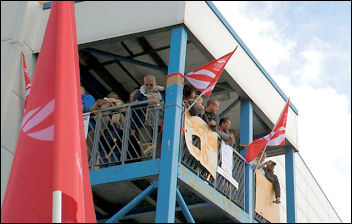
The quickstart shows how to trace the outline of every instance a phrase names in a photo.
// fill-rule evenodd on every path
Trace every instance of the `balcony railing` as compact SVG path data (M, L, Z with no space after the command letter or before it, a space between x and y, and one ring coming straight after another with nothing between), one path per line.
M89 129L87 139L87 144L90 170L97 167L107 167L117 165L121 165L127 163L153 159L160 156L160 150L158 150L158 155L156 148L160 149L160 143L158 144L158 134L159 124L161 120L159 117L161 113L161 106L148 100L146 101L137 102L101 109L91 116L89 123Z
M180 156L179 158L180 162L193 172L200 178L206 181L216 190L224 195L230 200L238 205L244 210L245 196L245 160L237 151L233 149L233 162L232 177L237 181L238 185L238 189L228 180L217 172L216 179L212 178L209 173L189 152L187 148L183 138L182 138L180 146ZM218 146L218 166L220 166L221 161L220 148ZM195 141L194 144L198 144Z

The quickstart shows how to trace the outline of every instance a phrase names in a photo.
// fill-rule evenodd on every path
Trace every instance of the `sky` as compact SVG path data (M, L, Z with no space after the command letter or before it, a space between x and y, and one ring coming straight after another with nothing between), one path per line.
M214 4L253 54L265 69L288 97L298 110L298 141L300 153L304 160L343 222L351 222L351 2L344 1L304 2L291 1L279 2L248 2L244 1L236 2L221 2L215 1Z

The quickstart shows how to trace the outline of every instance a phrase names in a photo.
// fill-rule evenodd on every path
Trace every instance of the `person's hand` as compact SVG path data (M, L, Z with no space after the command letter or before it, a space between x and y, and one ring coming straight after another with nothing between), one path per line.
M190 106L190 104L186 101L184 101L185 103L186 108L189 108Z
M209 121L208 125L211 126L216 126L216 122L214 120L210 120L212 121Z
M96 102L97 106L100 107L107 102L105 99L98 99Z
M197 108L200 110L204 110L204 106L201 104L197 104Z

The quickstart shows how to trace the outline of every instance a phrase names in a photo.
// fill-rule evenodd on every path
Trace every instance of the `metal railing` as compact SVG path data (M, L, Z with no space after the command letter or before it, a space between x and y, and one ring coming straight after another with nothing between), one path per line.
M152 159L160 156L160 145L161 136L158 132L161 120L159 116L162 116L161 105L155 103L149 100L144 101L120 105L102 109L91 114L88 131L87 140L88 156L90 169L101 167L106 167Z
M209 183L209 185L235 203L243 209L244 209L245 199L245 160L237 151L233 149L233 165L232 176L238 183L238 189L229 181L224 177L217 172L216 181L203 166L190 154L184 141L184 137L181 135L180 154L179 161L199 177ZM221 161L220 148L218 146L218 166L220 166ZM194 145L197 145L197 140L200 140L196 138L193 142Z

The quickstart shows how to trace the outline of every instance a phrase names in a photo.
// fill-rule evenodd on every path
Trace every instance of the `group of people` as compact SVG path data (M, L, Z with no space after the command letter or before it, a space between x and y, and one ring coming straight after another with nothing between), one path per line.
M106 166L111 163L117 163L122 160L121 156L123 133L123 128L125 124L125 116L123 111L107 110L102 111L101 131L100 129L101 134L98 146L99 154L103 164ZM134 159L133 161L139 160L144 152L143 147L150 150L151 142L152 141L150 136L153 136L153 131L152 127L153 123L154 115L151 107L134 107L131 113L131 121L127 153L125 159ZM130 102L149 100L162 104L165 99L165 91L164 87L158 86L156 84L155 76L151 75L146 75L144 78L144 84L139 88L134 89L129 98ZM116 92L110 92L107 96L102 99L95 100L92 95L87 94L83 86L81 86L82 109L83 113L90 112L94 115L98 115L101 109L114 106L123 105L124 103ZM91 149L93 145L92 139L94 139L94 131L96 123L96 119L90 119L89 123L88 134L91 137L87 139L87 144L90 144ZM160 156L160 150L158 150L156 156ZM162 122L161 118L158 123ZM161 139L161 134L158 139Z
M243 149L248 147L250 143L244 145L239 143L239 132L234 129L230 129L231 125L231 121L230 118L226 117L219 119L218 113L219 107L219 101L214 98L209 99L205 108L202 104L202 98L197 96L196 93L197 90L191 85L186 84L184 87L184 103L187 108L193 105L189 110L190 114L193 116L199 116L207 123L211 130L217 132L220 140L223 140L227 144L231 146L238 152ZM275 196L275 201L272 201L277 204L281 203L280 198L280 187L279 182L277 177L274 173L274 168L276 163L271 160L264 163L266 156L265 151L253 161L252 165L260 171L273 185ZM196 140L193 144L197 145ZM198 102L194 103L195 99Z
M198 97L197 90L191 84L185 84L183 91L184 96L183 101L185 108L189 108L189 112L193 116L198 116L206 122L211 130L217 132L221 143L222 140L239 152L243 149L248 147L249 144L244 145L239 143L239 132L234 129L230 129L231 125L231 120L227 117L219 119L218 110L219 112L219 101L215 98L208 99L206 106L203 106L203 102L202 97ZM146 75L144 78L144 83L140 88L136 88L130 95L130 102L149 100L162 105L165 101L165 88L157 85L154 75ZM82 108L83 112L90 112L95 113L100 109L123 104L116 92L110 92L106 98L95 101L94 97L86 94L84 88L81 86ZM122 113L105 116L104 123L109 125L107 129L103 130L105 139L109 142L111 149L115 145L121 146L122 133L121 124L124 124L124 117ZM131 148L138 154L142 152L140 142L138 141L139 135L149 134L150 135L152 131L145 121L150 119L147 113L139 113L135 110L132 115L134 126L130 134L135 136L135 141L129 141L129 151L133 151ZM275 162L270 160L264 163L267 154L264 153L257 157L253 162L254 167L257 167L273 185L275 196L275 203L280 203L280 187L277 176L273 173ZM100 155L105 163L110 155L104 150L100 150ZM161 137L160 131L158 137L158 142L157 157L160 157ZM117 136L112 136L106 133L111 128L117 129ZM159 128L162 128L162 112L159 121ZM141 127L141 134L136 130ZM120 155L116 154L117 158Z
M202 98L196 95L197 90L193 86L189 84L185 84L184 89L184 102L185 108L189 108L191 105L195 105L189 109L190 115L194 116L198 116L204 120L208 125L211 130L218 133L219 139L223 141L231 146L239 152L243 149L247 147L248 145L239 144L239 132L234 129L230 129L231 125L231 121L230 118L226 117L220 119L218 114L219 108L219 102L216 98L212 98L207 101L206 107L203 106L202 102ZM195 104L194 101L196 100L198 101Z

